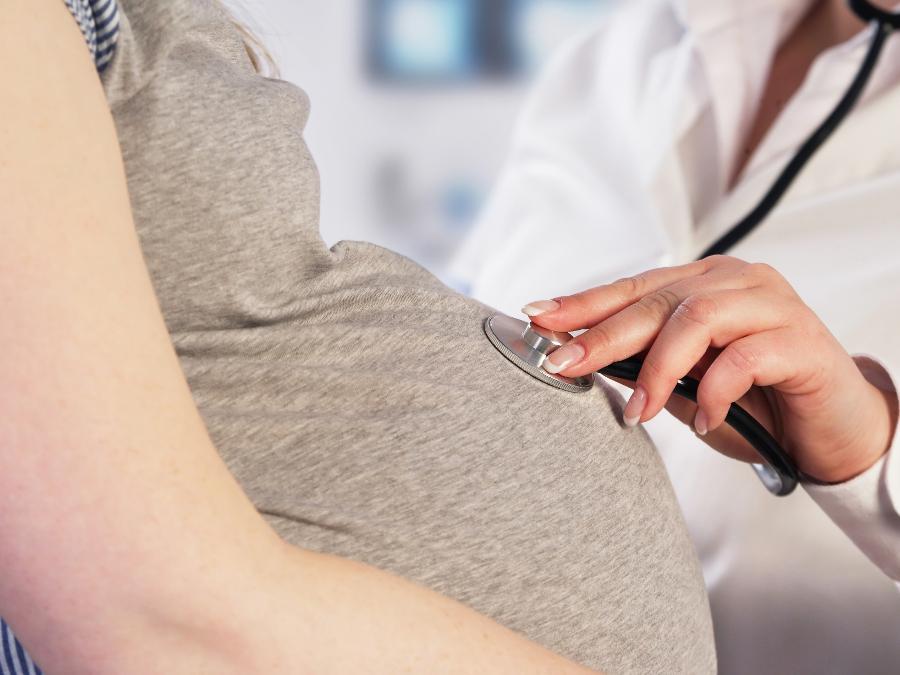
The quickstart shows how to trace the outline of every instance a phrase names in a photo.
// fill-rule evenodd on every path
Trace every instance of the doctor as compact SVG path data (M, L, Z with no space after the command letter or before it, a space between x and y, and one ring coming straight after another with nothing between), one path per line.
M754 207L799 146L839 100L863 59L872 33L840 0L629 0L600 27L567 47L545 73L520 121L507 167L488 206L452 269L479 299L513 314L525 305L535 321L555 329L595 328L578 341L584 353L560 354L556 368L573 375L654 345L650 355L661 368L642 374L642 386L625 413L646 422L670 471L706 572L722 673L889 673L900 663L900 597L890 579L900 581L900 452L895 438L900 353L900 36L892 37L857 109L813 160L767 222L723 259L645 274L648 269L687 264ZM821 409L791 408L791 387L804 388L799 379L770 389L782 405L751 404L771 425L781 416L793 427L779 431L790 447L808 449L797 461L811 474L836 486L812 486L783 501L770 497L745 466L704 449L688 425L657 413L666 402L667 387L699 361L701 373L717 353L705 354L709 336L719 349L777 323L790 327L780 338L756 341L761 353L785 372L829 371L832 410L843 410L857 422L852 458L816 448L814 424L829 424ZM733 456L747 456L717 431L725 402L711 397L699 411L671 401L670 408L711 444ZM736 401L751 382L766 382L764 373L741 374L714 366L718 394ZM688 314L664 329L685 299L751 286L762 290L688 304ZM700 315L728 324L699 336L685 327ZM640 281L574 293L641 273ZM627 310L647 296L640 310L656 307L660 314ZM767 263L768 267L748 266L741 260ZM734 308L737 322L722 318Z

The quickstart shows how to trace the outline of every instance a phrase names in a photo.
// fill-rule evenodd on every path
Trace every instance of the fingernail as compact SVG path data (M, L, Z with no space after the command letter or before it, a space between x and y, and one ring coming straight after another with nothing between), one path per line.
M544 362L543 367L546 371L552 374L557 374L583 361L586 355L586 350L580 343L571 343L560 348L553 352L548 359Z
M707 414L701 409L699 409L695 417L694 424L694 428L697 434L704 437L709 431L709 424Z
M542 314L552 312L557 310L561 307L560 303L550 300L545 301L540 301L531 303L525 306L522 310L524 314L530 317L538 316Z
M634 391L623 412L623 419L627 427L636 427L639 423L647 404L647 391L642 387L638 386Z

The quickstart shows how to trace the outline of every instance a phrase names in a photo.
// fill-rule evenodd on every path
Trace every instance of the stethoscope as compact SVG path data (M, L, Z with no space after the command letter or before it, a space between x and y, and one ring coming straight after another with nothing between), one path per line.
M874 35L858 73L833 111L803 144L755 208L723 236L705 250L700 258L726 253L756 229L777 205L809 161L846 118L860 98L876 67L886 42L894 30L900 28L900 12L890 12L877 7L867 0L848 0L849 6L860 18L874 25ZM484 331L491 343L511 362L533 377L559 389L574 393L590 392L595 383L594 375L572 378L550 374L542 366L552 352L572 339L571 334L553 332L502 314L497 314L485 320ZM823 484L816 479L801 472L791 457L761 424L737 404L733 404L725 421L757 450L764 462L751 465L766 488L775 496L785 496L793 492L800 482ZM604 376L631 381L636 381L644 361L636 357L610 365L598 372ZM693 402L697 400L698 381L684 376L676 385L674 393Z

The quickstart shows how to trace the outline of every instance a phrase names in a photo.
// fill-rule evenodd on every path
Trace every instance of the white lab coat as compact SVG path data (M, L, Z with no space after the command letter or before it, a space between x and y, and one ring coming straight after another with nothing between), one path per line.
M650 268L690 261L755 205L804 138L827 115L853 77L871 35L868 31L820 56L803 84L752 158L736 188L727 193L727 183L761 95L775 50L812 3L808 0L625 0L621 9L594 30L568 45L544 74L520 120L506 168L487 207L455 261L451 272L478 298L511 314L528 302L574 292ZM747 467L711 452L679 423L668 417L647 425L667 464L709 582L722 673L900 673L900 595L883 572L900 581L900 443L866 475L840 487L807 489L781 501L768 495ZM731 252L742 259L767 262L781 271L851 353L875 356L883 367L859 360L866 375L885 389L900 379L900 38L893 37L861 104L805 171L767 223Z

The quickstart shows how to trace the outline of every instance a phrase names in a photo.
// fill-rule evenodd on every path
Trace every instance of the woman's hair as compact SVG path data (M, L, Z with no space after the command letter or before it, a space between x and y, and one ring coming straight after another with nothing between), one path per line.
M279 70L273 57L265 45L247 25L235 17L233 12L228 9L221 0L217 0L224 10L231 17L232 22L243 38L245 49L256 71L264 76L279 77Z

